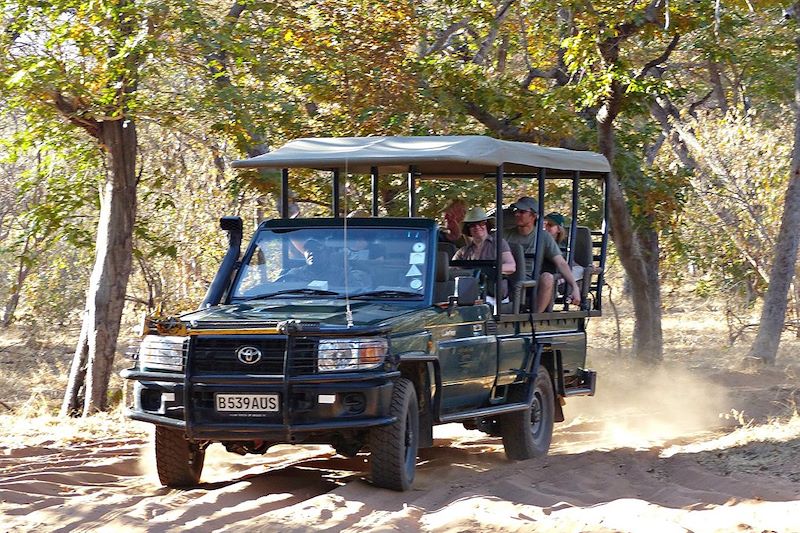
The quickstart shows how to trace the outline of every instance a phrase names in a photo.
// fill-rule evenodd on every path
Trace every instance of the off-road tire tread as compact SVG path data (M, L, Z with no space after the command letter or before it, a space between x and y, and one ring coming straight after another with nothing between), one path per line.
M545 421L545 433L539 443L534 441L531 431L531 417L530 408L504 415L500 418L500 431L506 456L511 460L525 460L547 455L551 443L555 410L553 385L549 373L544 366L540 366L534 386L546 387L543 391L543 399L551 404L543 406L543 415L549 419ZM523 391L518 389L517 397L510 398L511 401L521 401L525 399L521 397Z
M409 490L414 477L413 471L409 479L405 476L405 434L406 412L410 411L414 416L418 416L416 392L412 382L405 378L400 378L395 382L390 409L390 415L397 417L396 421L389 425L373 428L370 433L370 443L371 455L370 462L372 483L377 486L398 491ZM418 450L419 429L417 421L415 440Z
M182 432L177 430L156 426L155 435L155 448L157 472L160 482L168 487L181 488L195 486L199 482L205 455L204 450L194 451ZM195 459L200 465L194 467L189 463L193 454L197 455Z

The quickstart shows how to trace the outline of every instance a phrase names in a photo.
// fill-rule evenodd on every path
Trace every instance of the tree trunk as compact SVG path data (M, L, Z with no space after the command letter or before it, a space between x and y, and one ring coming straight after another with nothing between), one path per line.
M60 412L60 416L64 417L71 416L77 416L81 414L83 401L81 391L84 384L87 369L88 351L88 340L87 335L88 321L85 316L89 313L84 313L80 335L71 365L68 382Z
M9 326L14 320L14 315L19 303L25 280L30 272L30 266L26 263L24 259L20 259L20 263L17 272L17 277L15 283L12 287L12 292L5 306L2 321L2 326L5 327Z
M131 119L99 122L99 139L108 154L110 171L101 195L101 208L97 235L96 258L90 280L84 317L85 340L83 334L76 349L66 395L62 407L62 415L74 410L75 396L81 385L81 377L86 376L84 404L82 412L84 416L107 409L107 391L113 365L128 279L131 271L133 231L136 211L136 184L135 161L137 142L135 124ZM80 371L84 354L89 365L84 373Z
M19 302L26 278L30 272L32 261L26 257L31 247L31 238L29 235L20 256L15 283L12 287L11 294L4 310L2 321L2 327L8 327L13 321L15 312Z
M637 229L636 233L642 255L647 282L646 287L649 308L647 313L650 318L650 324L645 333L634 330L634 352L646 359L661 360L663 353L663 333L661 327L661 321L662 317L659 268L660 257L659 236L657 231L649 227ZM640 350L638 346L644 347Z
M798 246L800 239L800 38L796 43L798 50L795 84L795 123L790 182L786 194L780 228L774 255L775 259L771 271L769 284L765 297L757 336L749 352L749 356L761 359L765 364L775 364L781 333L785 324L788 292L794 275Z
M611 233L621 261L630 281L635 319L633 345L633 353L637 358L651 362L657 362L663 359L663 340L661 324L660 295L657 268L654 275L648 271L637 236L634 232L631 218L625 198L613 167L615 153L612 115L600 110L598 124L598 139L600 151L608 160L612 167L609 183L609 197ZM658 254L656 249L655 260L657 266Z

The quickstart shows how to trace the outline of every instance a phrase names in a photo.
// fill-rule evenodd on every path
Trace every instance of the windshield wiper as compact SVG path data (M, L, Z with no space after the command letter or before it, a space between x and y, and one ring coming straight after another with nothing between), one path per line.
M306 288L297 288L295 289L287 289L279 291L251 296L243 299L242 301L247 301L259 299L264 299L279 295L288 294L318 295L333 296L339 296L338 292L320 289Z
M390 290L378 290L361 293L351 296L350 299L356 299L369 297L392 298L407 298L412 297L416 299L420 299L424 296L417 292L401 290Z

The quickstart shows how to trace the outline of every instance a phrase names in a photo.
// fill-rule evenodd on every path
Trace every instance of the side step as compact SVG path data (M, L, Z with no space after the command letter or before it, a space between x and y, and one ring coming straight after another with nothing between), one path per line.
M574 388L565 389L565 397L574 396L594 396L596 388L597 376L597 372L593 370L579 369L578 372L579 373L581 386Z

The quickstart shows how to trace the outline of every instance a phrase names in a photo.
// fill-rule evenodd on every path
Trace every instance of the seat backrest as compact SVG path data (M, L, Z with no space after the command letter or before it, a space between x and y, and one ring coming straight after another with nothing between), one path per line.
M515 228L516 222L514 215L514 211L509 207L503 208L503 230L509 230Z
M574 252L574 263L585 268L593 265L593 246L591 233L588 227L582 226L577 226L576 230Z
M449 258L447 259L452 258L455 254L459 248L455 244L451 242L439 241L437 244L437 252L445 252Z
M447 252L443 251L437 251L436 258L436 268L435 270L436 282L445 282L450 280L449 262L450 258Z
M455 291L455 281L451 279L449 263L450 257L446 251L437 251L436 258L436 266L435 273L436 277L434 285L434 301L435 303L448 301L449 297L453 295Z

